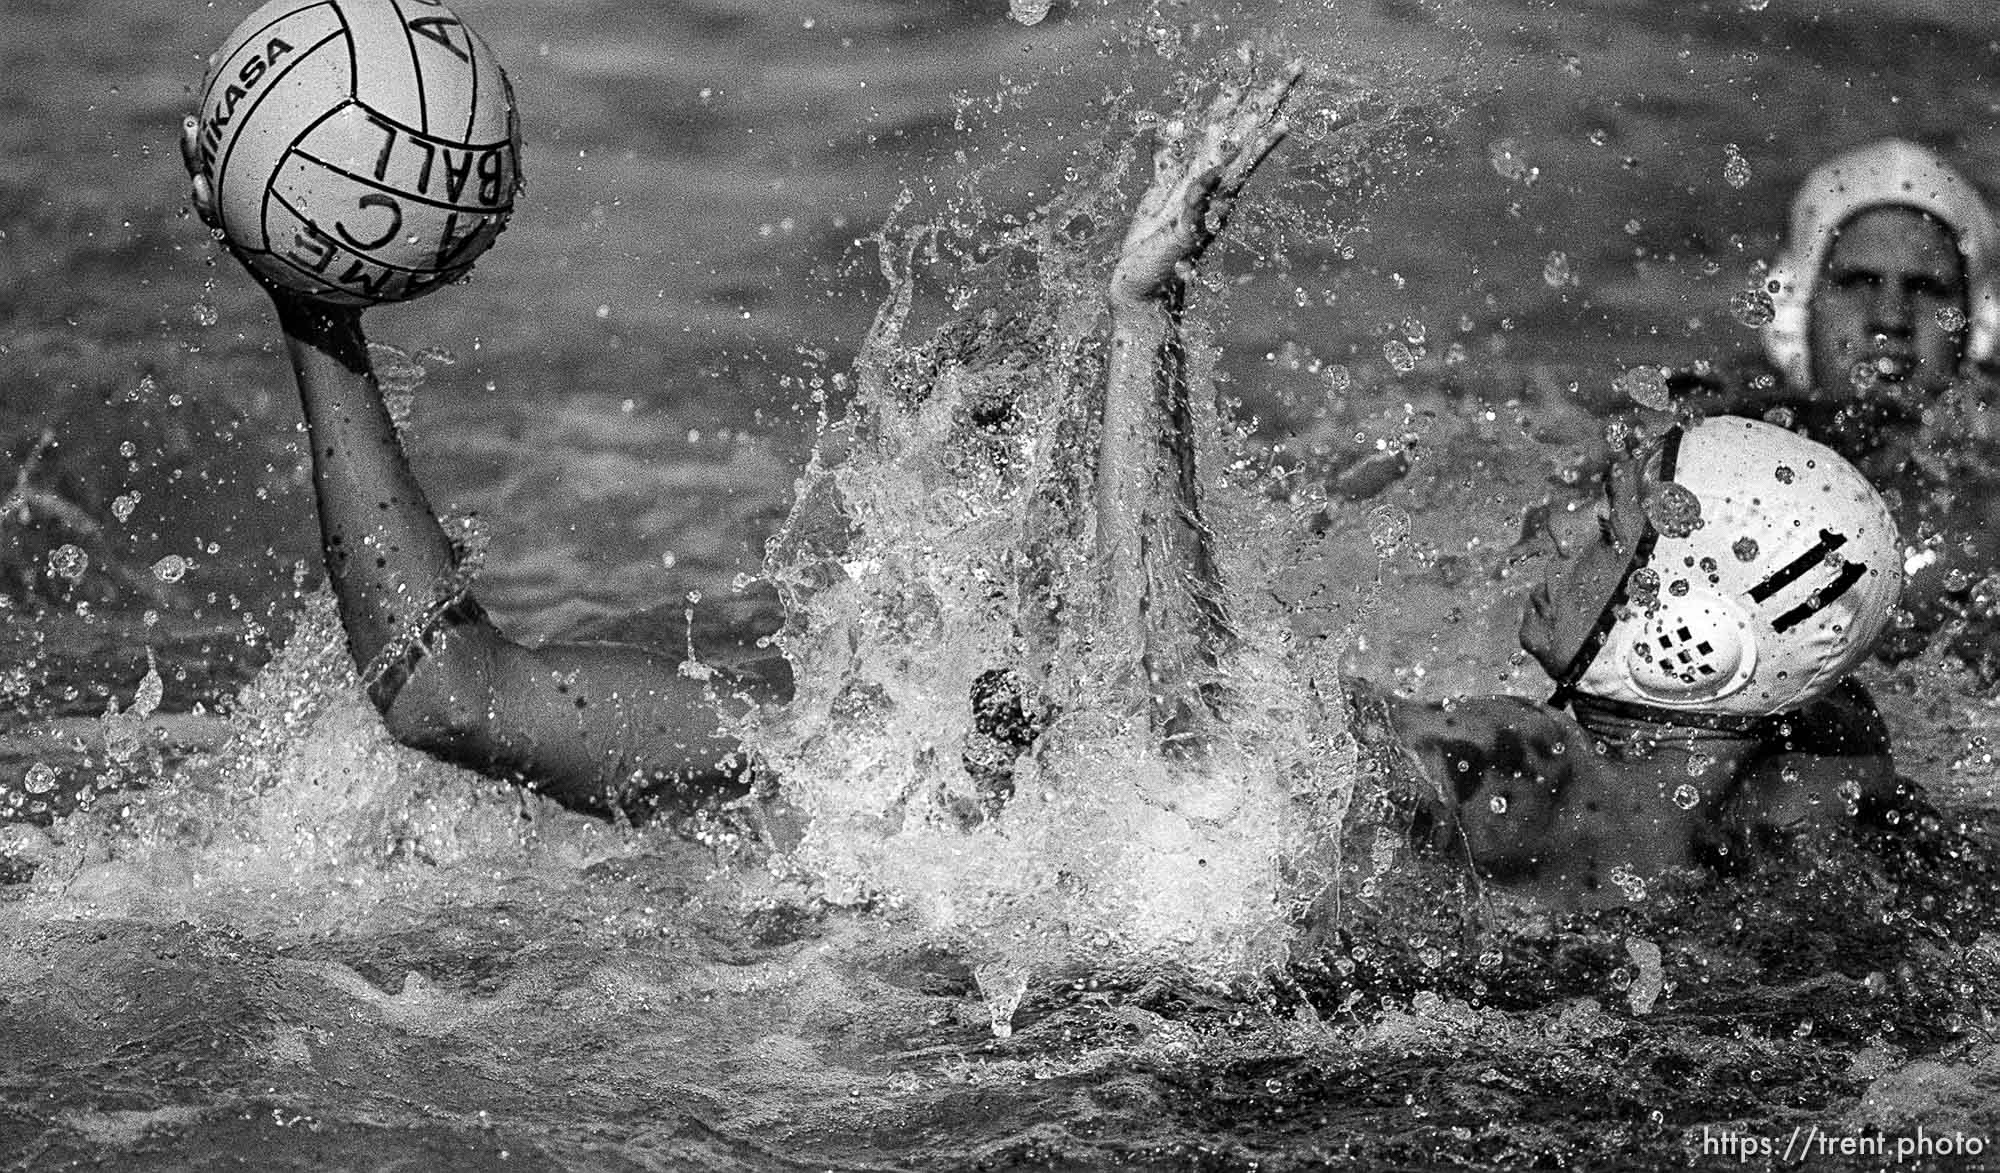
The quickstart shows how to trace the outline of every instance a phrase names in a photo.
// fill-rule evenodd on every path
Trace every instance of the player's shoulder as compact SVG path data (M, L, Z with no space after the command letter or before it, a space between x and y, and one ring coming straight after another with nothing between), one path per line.
M1889 729L1871 693L1861 681L1850 675L1813 703L1784 716L1778 723L1775 737L1777 748L1794 753L1806 753L1829 757L1888 755L1891 745Z

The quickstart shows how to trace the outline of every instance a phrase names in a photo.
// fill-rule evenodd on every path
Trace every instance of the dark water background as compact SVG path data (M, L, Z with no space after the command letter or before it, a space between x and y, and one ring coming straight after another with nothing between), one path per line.
M1114 980L1032 995L1015 1040L995 1042L969 974L898 933L894 915L830 913L691 845L538 814L388 747L359 708L313 702L309 682L339 671L325 616L298 601L318 576L295 402L267 308L189 217L173 135L210 51L245 12L229 5L11 2L0 46L0 469L76 506L69 524L0 533L8 593L0 783L84 752L65 740L136 689L153 649L169 712L227 704L305 612L307 635L239 708L248 735L194 789L34 847L47 862L6 907L0 1158L15 1167L264 1168L1249 1167L1572 1164L1606 1168L1699 1164L1700 1129L1939 1125L2000 1132L1989 1024L1996 951L1901 938L1895 893L1833 869L1780 896L1750 890L1668 953L1684 1001L1645 1022L1624 1012L1633 970L1615 932L1534 938L1482 970L1448 921L1356 955L1362 993L1241 1000ZM370 315L390 382L413 388L412 455L440 510L479 513L492 537L479 594L513 630L533 638L654 609L670 640L689 591L724 607L786 507L819 418L812 387L846 368L886 288L865 239L907 193L906 221L977 211L995 231L1101 171L1111 93L1172 110L1180 80L1220 74L1240 40L1305 54L1320 79L1350 73L1375 92L1380 130L1360 152L1302 134L1263 176L1219 265L1230 295L1208 305L1228 392L1259 437L1329 469L1402 430L1407 402L1436 413L1418 472L1390 498L1416 516L1397 606L1373 614L1352 651L1355 665L1419 690L1539 686L1508 664L1512 584L1465 583L1618 398L1611 381L1632 364L1724 360L1755 347L1727 305L1774 247L1790 187L1826 154L1890 132L1939 145L1990 191L2000 186L2000 17L1978 3L1077 4L1028 29L992 3L504 3L459 8L505 59L523 107L528 195L469 285ZM1994 806L1989 704L1946 673L1883 683L1905 765L1972 821ZM1875 935L1802 921L1785 901L1882 923ZM46 555L72 541L92 556L76 583L51 579ZM1406 374L1384 355L1392 340L1424 351ZM152 571L170 554L192 564L176 582Z

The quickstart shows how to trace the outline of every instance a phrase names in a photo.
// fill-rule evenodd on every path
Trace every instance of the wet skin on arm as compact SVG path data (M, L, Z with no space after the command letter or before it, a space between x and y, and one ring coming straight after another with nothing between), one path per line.
M682 673L679 662L639 648L606 644L555 644L531 648L507 638L470 598L453 599L459 558L401 449L369 360L359 310L316 303L268 284L300 393L308 433L326 564L355 662L382 670L370 694L397 740L476 770L532 785L567 805L598 813L676 805L737 788L734 741L723 728L723 715L739 695L752 700L782 698L790 692L789 674L781 660L761 662L754 671L699 680ZM189 118L181 142L197 213L212 222L212 195Z

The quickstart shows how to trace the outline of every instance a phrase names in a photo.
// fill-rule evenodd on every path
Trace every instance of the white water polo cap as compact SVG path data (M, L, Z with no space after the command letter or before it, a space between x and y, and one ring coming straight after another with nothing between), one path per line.
M1684 713L1761 717L1801 707L1818 698L1866 658L1887 626L1904 584L1900 540L1884 499L1850 463L1821 444L1765 422L1723 415L1670 433L1647 463L1646 527L1623 583L1561 683L1561 691Z
M1809 307L1825 261L1841 228L1859 214L1877 208L1905 207L1923 212L1947 227L1963 259L1970 305L1965 357L1974 364L1992 362L2000 352L2000 224L1974 185L1938 154L1908 141L1891 138L1844 153L1814 169L1801 184L1790 209L1785 247L1768 274L1774 314L1761 333L1766 353L1795 389L1810 384Z

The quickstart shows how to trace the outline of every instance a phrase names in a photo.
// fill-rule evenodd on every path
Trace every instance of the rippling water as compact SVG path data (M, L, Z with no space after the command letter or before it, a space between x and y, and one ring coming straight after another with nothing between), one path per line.
M26 465L62 525L6 530L0 765L14 812L41 823L88 791L87 809L47 828L9 827L0 921L0 1160L47 1168L1679 1167L1702 1162L1702 1130L1780 1136L1800 1124L2000 1133L2000 1069L1988 1043L1997 967L1977 834L1996 806L1993 707L1968 680L1928 661L1873 679L1906 771L1944 813L1920 840L1935 856L1830 847L1809 868L1752 874L1721 893L1663 893L1628 915L1574 924L1511 918L1465 903L1447 877L1393 873L1323 950L1264 955L1266 981L1161 962L1162 950L1095 947L1113 915L1167 936L1213 889L1142 900L1191 849L1186 830L1148 823L1130 891L1054 906L1015 906L974 926L940 912L950 858L858 862L876 839L822 842L817 872L775 858L747 816L723 814L679 828L612 828L526 801L391 745L355 694L317 568L295 407L266 310L185 215L172 135L204 57L243 13L228 6L13 5L0 75L6 485ZM480 513L491 536L480 596L531 637L583 629L675 643L731 611L759 605L731 588L760 568L824 413L836 417L864 383L856 358L889 286L871 238L900 203L895 222L963 243L1015 232L1058 196L1130 176L1116 166L1126 129L1145 110L1172 111L1182 82L1240 72L1234 45L1305 53L1301 134L1260 178L1200 312L1243 423L1234 451L1278 445L1316 473L1412 444L1414 472L1378 502L1411 518L1379 569L1362 506L1275 579L1279 601L1336 600L1315 618L1351 635L1347 662L1429 696L1538 679L1509 657L1517 581L1493 574L1520 510L1624 402L1612 384L1632 364L1722 358L1754 344L1729 314L1796 178L1831 150L1890 131L1943 142L1980 178L2000 174L1999 23L1966 6L1931 4L1062 4L1027 27L1001 4L460 6L507 61L524 109L529 190L470 285L370 316L385 375L411 406L412 449L441 509ZM1030 932L1064 916L1056 954L1022 991L993 967L995 928ZM1052 819L1035 845L995 843L990 827L969 848L984 867L1102 857ZM859 792L890 777L796 726L766 734ZM1329 139L1318 110L1364 88L1369 130ZM1069 255L1082 281L1113 219L1115 187ZM934 291L969 285L976 252L944 252L926 275ZM48 556L71 543L88 554L76 580L47 578ZM165 742L105 714L172 714ZM1021 993L1010 1038L994 1037L992 1001ZM953 319L945 300L912 320L912 340Z

